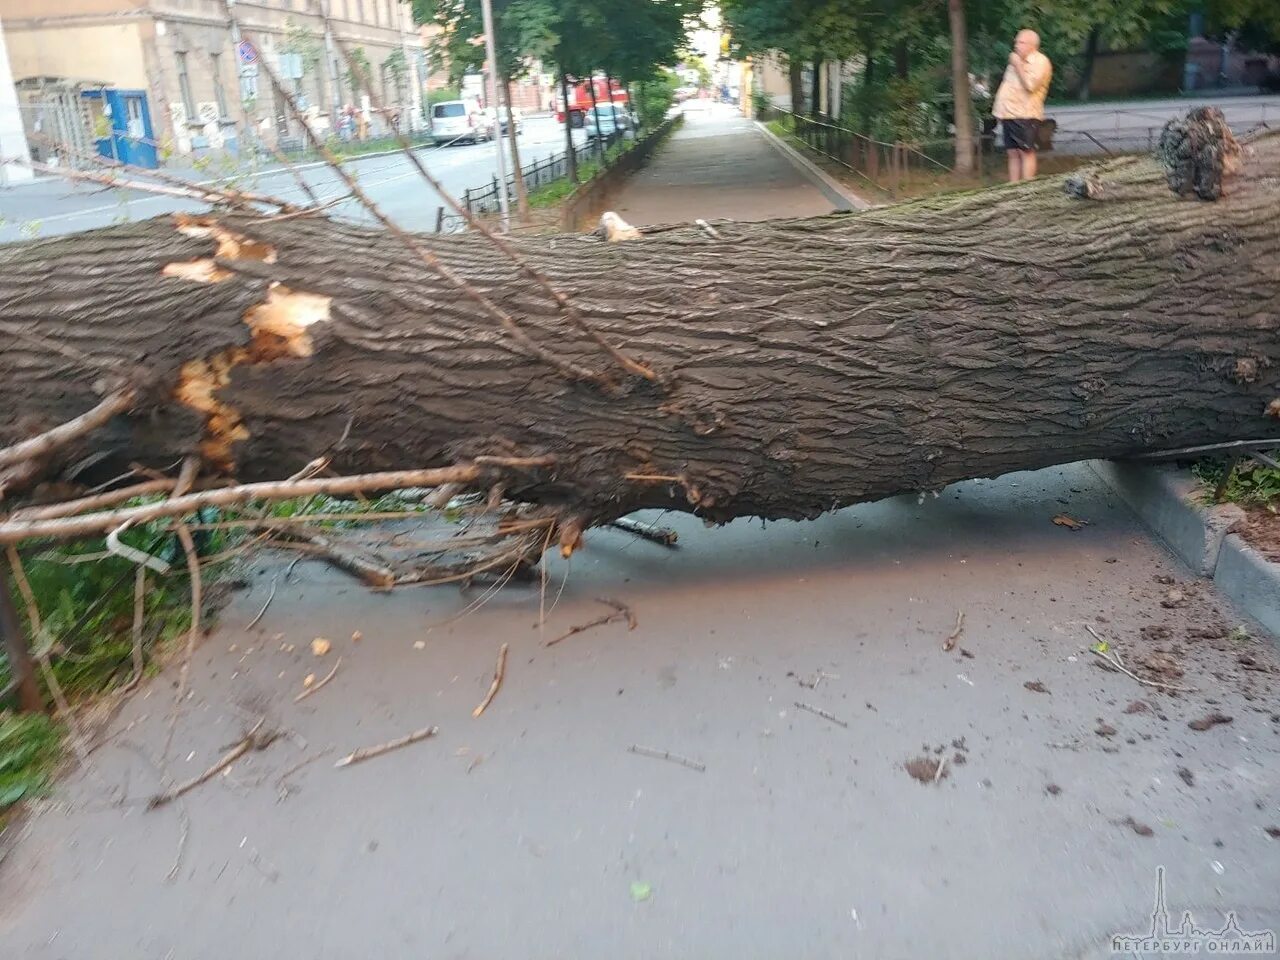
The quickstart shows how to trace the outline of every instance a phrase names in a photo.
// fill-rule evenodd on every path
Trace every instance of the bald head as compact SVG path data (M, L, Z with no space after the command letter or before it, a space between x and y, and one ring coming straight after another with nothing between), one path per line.
M1015 39L1014 50L1021 58L1025 58L1031 53L1039 50L1040 46L1040 37L1034 30L1025 29L1018 32Z

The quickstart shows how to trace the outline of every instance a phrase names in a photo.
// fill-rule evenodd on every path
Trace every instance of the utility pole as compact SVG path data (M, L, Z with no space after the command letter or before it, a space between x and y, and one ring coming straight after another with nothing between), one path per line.
M328 4L325 0L321 0L320 6L324 32L325 57L328 70L331 99L331 108L330 127L333 135L337 135L342 111L341 96L339 85L339 74L330 20Z
M419 73L419 58L416 54L410 59L411 50L408 39L409 33L405 22L410 16L409 7L405 5L400 7L400 21L399 25L404 63L404 74L408 103L402 105L402 113L407 112L409 121L409 131L416 134L421 128L421 81Z
M509 229L509 205L507 193L505 158L502 143L498 91L496 47L491 0L482 0L482 11L487 57L489 99L494 121L494 139L498 181L498 193L501 216L501 228L504 233ZM516 131L510 130L510 134L514 136Z

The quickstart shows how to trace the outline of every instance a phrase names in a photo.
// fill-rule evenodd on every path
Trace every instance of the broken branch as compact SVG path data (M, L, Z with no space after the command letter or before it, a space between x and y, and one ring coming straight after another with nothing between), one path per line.
M573 627L565 633L550 640L544 641L543 646L549 647L581 632L625 618L628 624L628 630L634 630L638 622L634 614L628 606L612 599L602 597L597 598L597 602L605 604L613 608L614 612L600 617L587 623Z
M330 672L321 680L298 694L294 699L295 704L300 702L318 691L331 681L336 674L342 662L342 657L339 656Z
M136 395L133 390L123 390L110 395L92 409L77 417L34 437L0 449L0 468L28 460L43 458L105 424L117 414L126 411L135 403Z
M669 761L681 765L699 772L705 772L706 768L705 764L670 752L637 745L633 745L628 748L628 752L639 755Z
M374 746L358 749L335 763L335 768L347 766L373 758L422 740L432 737L438 732L438 728L433 726L416 731L398 739Z
M503 643L500 648L494 675L491 685L484 699L473 711L473 718L479 718L490 704L496 695L503 681L505 674L505 669L508 651L508 643Z

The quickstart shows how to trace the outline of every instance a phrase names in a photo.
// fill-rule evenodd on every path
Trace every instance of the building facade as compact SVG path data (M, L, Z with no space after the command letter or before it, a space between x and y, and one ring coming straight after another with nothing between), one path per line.
M33 151L54 123L51 111L56 95L82 102L90 142L114 124L133 140L148 126L160 155L288 146L300 143L304 132L262 67L264 62L273 68L305 114L307 125L322 135L376 136L395 122L404 131L420 128L427 66L422 34L412 22L409 5L398 0L232 0L237 26L230 22L224 0L0 0L14 81L33 137ZM126 91L127 118L102 111L108 91ZM359 69L352 69L341 49L345 45ZM330 31L326 32L322 3L328 5Z

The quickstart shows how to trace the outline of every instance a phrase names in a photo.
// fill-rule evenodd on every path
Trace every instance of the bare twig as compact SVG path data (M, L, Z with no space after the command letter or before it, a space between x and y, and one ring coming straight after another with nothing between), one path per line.
M142 644L145 607L146 569L140 566L135 569L134 606L132 628L132 643L131 656L133 671L131 678L121 689L121 693L126 693L134 689L140 683L144 670Z
M587 623L573 627L565 633L550 640L544 641L543 646L549 647L577 634L593 628L623 619L627 621L629 630L634 630L637 625L637 619L629 607L615 600L602 597L596 601L612 607L614 612L600 617Z
M634 535L638 537L663 546L674 548L678 547L678 533L672 529L625 518L620 518L610 522L608 526Z
M137 497L170 492L176 484L176 478L158 478L130 486L73 500L38 506L21 508L12 512L11 519L29 521L56 519L109 506ZM220 488L231 486L231 480L208 480L195 485L197 490Z
M937 784L945 773L948 758L945 754L939 759L932 783Z
M943 652L949 652L954 648L963 629L964 612L962 609L958 614L955 628L946 638L942 647Z
M587 323L585 319L565 294L555 287L547 277L536 269L505 239L489 230L463 205L432 176L412 149L412 144L396 129L394 135L403 153L421 178L453 209L454 213L463 217L471 228L482 234L526 276L539 286L554 302L570 323L590 339L626 371L651 381L660 381L659 375L645 365L629 357L610 343ZM356 61L341 34L334 33L335 39L353 75L363 83L375 108L384 110L378 93L367 74L364 65ZM328 4L321 0L321 14L327 26L329 22Z
M315 478L246 484L171 497L163 502L44 521L0 520L0 545L37 537L75 539L109 531L126 522L143 523L165 517L180 516L205 507L224 507L253 500L277 500L325 494L329 495L366 491L377 491L420 486L434 486L444 482L473 482L495 469L547 466L555 461L550 457L520 458L481 457L467 463L436 469L386 472L331 478Z
M482 701L473 711L473 718L479 718L490 704L496 695L504 679L506 663L508 652L508 643L503 643L500 648L494 675L490 688Z
M175 532L183 548L190 579L191 601L191 621L179 674L179 682L174 702L162 757L167 758L174 734L182 702L186 694L191 662L200 630L203 589L198 556L190 531L179 523Z
M394 586L398 577L393 571L362 556L344 547L323 534L296 526L277 524L273 521L265 521L260 524L278 536L287 539L299 540L313 548L316 555L323 557L336 566L354 575L372 587L384 589ZM354 519L360 515L347 515Z
M1177 692L1195 692L1194 688L1183 687L1143 678L1125 667L1118 661L1097 650L1091 648L1090 652L1101 659L1111 667L1128 676L1132 679L1141 684L1155 688Z
M112 417L131 408L137 398L134 390L126 389L112 394L86 413L36 436L4 448L0 448L0 468L28 460L42 458L106 424Z
M153 796L148 800L147 809L150 810L168 803L206 782L230 766L251 749L263 749L275 739L276 735L272 733L259 737L258 732L266 720L263 718L258 720L252 729L215 764L199 775L183 783Z
M814 714L845 728L849 725L847 721L843 720L828 712L822 709L806 703L797 701L794 705L798 708Z
M277 578L273 577L268 598L254 618L246 625L245 630L247 631L251 629L262 619L275 596L278 582Z
M432 726L418 730L403 737L377 745L358 749L335 763L335 767L344 767L376 757L400 748L434 736L438 731L437 727Z
M681 765L699 772L705 772L706 768L705 764L670 752L632 744L627 750L631 753L656 759L666 760Z
M294 702L298 703L317 692L332 680L338 671L343 658L339 656L330 672L321 680L310 687L304 690L294 698Z
M602 374L560 357L533 340L520 325L512 314L474 286L427 247L394 222L359 185L357 181L306 122L291 91L284 86L274 68L263 59L260 64L276 94L283 100L292 116L300 122L303 133L313 147L337 174L352 194L386 230L392 234L436 274L471 300L485 313L497 321L508 334L534 356L551 366L570 379L604 384L608 382ZM230 0L224 0L228 21L245 33L244 26L235 15Z
M35 134L34 138L73 156L96 163L104 167L184 189L197 191L205 196L206 202L221 203L254 211L253 204L277 207L282 212L302 213L295 205L268 195L240 190L225 182L217 186L207 183L195 183L184 178L161 170L135 166L101 154L78 151L68 144L42 134ZM101 182L117 186L113 180L97 180Z

